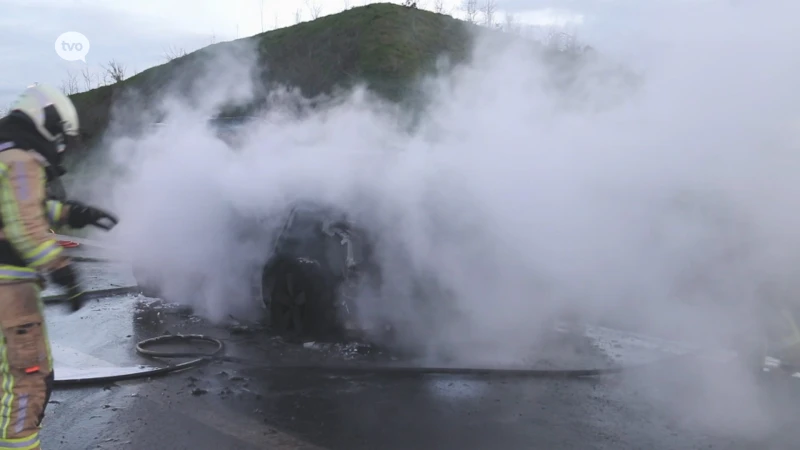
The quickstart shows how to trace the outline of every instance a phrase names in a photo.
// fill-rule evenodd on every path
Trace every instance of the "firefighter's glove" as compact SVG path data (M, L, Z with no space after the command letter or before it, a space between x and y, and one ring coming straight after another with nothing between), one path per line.
M118 218L111 213L95 207L71 200L64 203L69 206L69 210L67 220L67 224L72 228L78 229L83 228L88 225L92 225L105 230L111 230L118 222Z
M67 296L67 301L72 312L78 311L82 307L85 300L85 293L80 284L76 273L72 265L70 264L50 272L51 278L53 282L65 288Z

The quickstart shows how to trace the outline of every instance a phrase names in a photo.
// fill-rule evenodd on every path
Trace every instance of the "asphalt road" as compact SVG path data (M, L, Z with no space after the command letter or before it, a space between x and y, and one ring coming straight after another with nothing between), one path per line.
M729 361L707 358L659 364L627 374L579 380L513 379L443 375L398 378L371 374L342 376L308 371L267 371L262 368L230 363L216 363L161 378L56 390L48 407L43 433L44 449L190 449L194 450L243 449L437 449L547 449L792 449L800 447L800 428L795 425L800 412L800 381L786 378L757 381ZM280 341L261 328L215 328L177 309L143 297L130 295L93 301L77 314L68 314L58 305L48 306L48 319L58 370L77 370L95 367L125 367L153 363L134 354L136 341L166 333L203 333L225 340L227 353L261 362L275 361L326 364L344 361L381 364L389 355L369 353L355 346L305 347ZM666 344L596 329L587 337L557 332L546 344L570 356L557 364L591 366L612 362L654 361L678 351ZM85 265L99 288L105 279L120 286L131 280L116 267Z

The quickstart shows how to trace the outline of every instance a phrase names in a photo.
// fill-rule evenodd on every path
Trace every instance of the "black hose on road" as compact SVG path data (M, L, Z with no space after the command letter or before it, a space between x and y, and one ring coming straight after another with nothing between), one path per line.
M350 374L374 374L404 376L439 374L504 377L547 378L577 378L615 374L631 368L615 367L599 369L519 369L443 367L395 366L334 365L287 365L258 363L249 359L218 355L223 349L223 344L220 340L203 335L192 335L165 335L143 340L136 345L137 353L152 358L176 358L185 357L196 358L189 361L153 369L102 376L75 377L55 380L55 385L60 387L67 386L103 384L129 380L156 377L188 369L212 361L232 362L263 370L278 371L311 371L325 373ZM216 348L211 353L149 350L149 345L179 342L205 342L214 344ZM122 295L141 291L137 286L95 290L86 293L88 299L92 299ZM119 262L110 258L88 256L72 255L70 259L77 262ZM48 304L66 301L65 295L44 296L43 301Z
M53 384L58 387L105 384L136 379L151 378L165 375L189 369L203 364L223 350L224 346L220 340L202 335L191 334L193 335L165 335L140 341L136 346L137 352L145 356L156 357L195 357L192 360L157 368L145 369L139 371L99 376L75 377L62 379L56 378ZM204 342L213 344L215 348L209 353L162 352L150 351L146 347L156 343L165 343L170 341L191 342ZM56 368L56 377L58 373Z
M331 374L371 374L387 376L452 375L485 376L507 378L534 378L573 379L615 374L651 367L690 357L696 357L700 353L692 353L663 358L653 362L632 366L622 366L588 369L545 369L509 368L434 367L388 365L384 366L344 364L340 365L321 365L273 364L258 362L251 359L221 355L224 345L220 340L204 335L197 334L183 335L164 335L146 339L137 343L136 350L140 355L151 358L196 358L189 361L152 369L102 376L75 377L55 380L55 386L66 386L104 384L135 379L151 378L185 370L212 361L230 362L244 365L255 369L271 371L308 371ZM149 348L155 345L169 343L192 343L203 342L213 344L214 350L210 352L158 351ZM106 297L139 291L137 287L119 287L89 292L90 298ZM48 296L43 299L47 304L65 301L64 295Z
M255 369L271 371L305 371L329 374L398 376L444 375L488 376L494 378L532 378L573 379L623 373L622 372L651 367L658 364L671 362L678 358L685 358L694 354L665 358L649 363L633 366L624 366L590 369L546 369L500 368L440 367L408 366L334 365L265 364L246 358L219 355L224 346L220 340L204 335L193 334L189 335L164 335L140 341L136 346L137 352L144 356L154 358L173 358L188 357L196 359L185 362L154 369L116 375L55 380L56 386L107 384L115 382L155 377L181 371L213 361L238 363ZM211 352L157 351L148 348L156 344L177 343L205 342L213 344L215 348Z
M136 349L139 354L153 358L177 358L184 357L197 358L186 362L130 373L122 373L117 375L55 380L55 386L105 384L121 381L154 377L188 369L212 361L218 361L236 363L262 370L277 371L310 371L323 373L350 374L373 374L403 376L413 376L439 374L502 377L545 378L565 379L590 377L615 374L673 361L678 358L682 359L697 354L679 355L635 366L623 366L589 369L548 369L502 368L438 367L403 366L331 365L296 365L266 364L243 358L219 355L223 348L222 342L209 336L192 334L194 335L165 335L143 340L137 344ZM153 345L176 341L181 342L196 342L200 341L214 344L216 348L212 353L168 351L156 351L146 348ZM131 287L118 287L87 292L88 298L92 299L141 292L137 286ZM73 261L86 262L116 262L109 258L82 256L69 256ZM65 300L64 295L43 297L44 303L57 303Z
M139 344L136 349L143 355L165 358L172 357L199 357L209 361L219 361L237 363L256 369L272 371L307 371L331 374L366 374L408 376L429 375L464 375L477 376L535 378L559 378L564 379L589 377L616 374L633 370L647 368L681 359L699 356L695 353L662 358L653 362L636 365L586 369L553 369L507 368L441 367L387 365L382 366L358 364L342 364L338 365L324 364L279 364L259 363L247 358L234 357L221 355L210 355L197 352L162 352L142 351ZM181 335L159 336L144 342L151 345L161 340L168 341L180 340ZM214 340L201 335L194 335L193 339L201 339Z

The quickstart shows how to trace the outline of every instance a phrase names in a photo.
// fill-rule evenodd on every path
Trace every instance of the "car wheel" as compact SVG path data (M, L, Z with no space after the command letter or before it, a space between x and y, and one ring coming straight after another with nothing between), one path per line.
M268 305L271 327L277 332L291 338L306 339L304 338L325 339L340 335L342 330L338 320L335 302L335 290L315 262L299 260L281 262L271 267L265 267L262 278L262 293L264 302Z

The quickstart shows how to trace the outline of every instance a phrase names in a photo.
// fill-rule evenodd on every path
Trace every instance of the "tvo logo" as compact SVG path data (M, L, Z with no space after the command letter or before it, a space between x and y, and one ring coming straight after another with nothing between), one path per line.
M88 39L84 34L77 32L71 31L60 34L55 42L55 50L58 56L67 61L81 61L86 62L86 56L90 49L90 44Z

